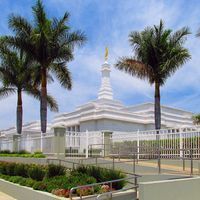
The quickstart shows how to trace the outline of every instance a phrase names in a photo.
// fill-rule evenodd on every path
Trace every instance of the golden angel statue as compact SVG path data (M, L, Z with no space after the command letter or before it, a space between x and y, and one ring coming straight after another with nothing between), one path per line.
M109 60L108 59L108 48L106 46L105 53L105 61Z

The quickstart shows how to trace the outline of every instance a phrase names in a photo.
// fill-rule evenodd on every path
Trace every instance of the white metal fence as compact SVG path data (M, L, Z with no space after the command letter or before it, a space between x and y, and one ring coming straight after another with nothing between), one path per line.
M65 152L66 156L85 157L94 156L103 156L105 152L105 145L108 145L110 149L110 153L115 154L125 154L136 153L139 158L153 158L155 153L155 149L159 146L161 150L161 156L164 158L174 158L181 157L189 155L189 152L185 151L188 149L193 149L193 156L196 158L200 158L200 127L190 127L192 128L173 129L153 130L147 131L125 132L118 132L114 131L109 139L109 143L105 144L105 140L104 136L103 131L83 132L77 132L67 131L65 135ZM41 136L39 132L33 132L30 134L25 134L18 138L18 150L26 150L30 152L41 151L46 154L52 154L54 150L54 136L52 132L47 134L46 136ZM0 150L8 150L13 151L13 138L10 136L0 137Z
M157 131L158 130L147 131L125 132L114 132L112 136L112 153L118 154L116 153L126 154L132 152L136 153L138 158L152 158L155 153L156 149L159 147L161 151L161 156L164 158L174 158L178 157L189 156L189 149L193 149L193 156L196 158L200 158L200 127L190 127L192 128L172 129L165 129Z
M67 131L66 134L65 138L66 140L65 145L66 143L66 156L84 157L88 157L91 153L91 149L93 149L93 156L95 152L97 155L102 155L104 139L103 141L103 134L104 133L95 131L91 132L85 131L87 132L77 132Z
M25 150L32 153L39 151L41 151L46 154L50 154L53 153L53 135L45 136L39 136L36 137L24 136L23 135L17 139L16 140L15 145L17 145L17 147L14 147L14 142L13 138L9 137L10 138L2 137L0 139L0 149L1 151L5 150L14 151L17 149L18 151L23 150Z

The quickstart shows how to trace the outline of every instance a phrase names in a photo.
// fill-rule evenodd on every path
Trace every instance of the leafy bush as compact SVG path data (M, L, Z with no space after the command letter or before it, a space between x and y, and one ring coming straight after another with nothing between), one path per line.
M0 151L0 157L20 157L31 158L29 157L38 158L45 158L45 155L41 152L38 151L33 154L32 154L29 152L25 150L21 150L18 152L11 152L8 150L2 150L4 151Z
M1 149L0 154L10 154L12 152L9 150L2 150Z
M34 154L44 154L40 151L35 151Z
M18 153L18 154L30 154L31 153L25 150L20 150ZM17 153L17 152L16 152Z
M17 176L10 176L8 180L11 182L15 183L19 183L22 178L23 177Z
M33 189L36 190L46 191L47 187L47 184L41 181L37 182L35 182L33 186Z
M52 177L65 175L65 172L66 168L60 165L49 164L47 170L47 177L51 178Z
M44 158L47 157L43 154L33 154L32 157L37 158Z
M28 177L28 171L27 167L28 169L27 165L23 164L16 164L15 166L14 173L15 175L24 177Z
M72 172L72 173L76 173L76 172L89 175L90 176L94 177L97 181L98 182L103 182L107 181L120 179L125 178L125 175L122 173L120 171L107 169L93 166L79 166L79 167ZM113 183L113 188L116 189L120 189L124 187L126 182L124 181L121 181Z
M7 170L6 169L7 163L5 162L1 162L0 167L0 174L2 174L6 175L7 174Z
M18 182L20 185L25 186L26 186L26 181L27 179L22 177L21 178Z
M33 180L42 181L45 175L45 171L42 167L41 169L41 166L32 166L28 169L28 173L29 177L33 179Z
M26 181L26 186L29 187L33 187L33 186L37 181L34 180L30 178L27 178Z
M15 174L15 169L16 163L7 163L6 165L5 163L6 170L6 174L12 176L16 175Z
M55 190L59 189L59 185L53 184L55 183L48 182L47 186L46 191L50 193L54 190Z

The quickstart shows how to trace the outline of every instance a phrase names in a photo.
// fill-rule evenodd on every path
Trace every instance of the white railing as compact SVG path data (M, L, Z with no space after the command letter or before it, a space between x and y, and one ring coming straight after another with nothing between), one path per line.
M157 131L157 130L146 131L128 132L114 132L112 138L112 142L114 147L114 153L121 151L122 152L126 153L134 151L138 154L138 158L143 157L150 154L149 152L156 149L159 144L159 148L164 149L161 152L162 157L168 158L183 157L183 149L195 149L193 152L193 157L200 158L200 127L189 127L191 128L173 129L166 129Z
M95 131L89 132L88 131L84 132L79 132L67 131L66 134L65 138L66 142L65 141L66 147L66 155L69 156L88 157L89 155L90 150L90 146L93 145L93 148L98 149L98 148L102 149L103 148L98 145L103 144L103 136L102 132Z
M109 144L112 146L112 150L116 152L124 152L129 153L134 151L138 156L138 158L142 157L146 154L158 144L158 134L159 136L159 145L162 150L163 148L162 156L168 158L177 156L182 157L184 152L180 149L187 149L191 148L195 149L193 155L200 159L200 127L188 127L190 128L172 129L168 129L144 131L124 132L120 132L114 131L111 136ZM79 132L67 131L65 135L65 152L67 156L87 157L91 154L94 155L103 155L105 148L105 140L104 136L103 131L93 131ZM30 152L41 151L46 154L50 154L54 153L54 135L51 133L46 134L48 135L43 136L37 132L31 132L31 134L22 135L18 139L18 150L26 150ZM13 138L4 136L5 137L0 137L0 150L8 150L13 151ZM166 149L172 149L168 151Z

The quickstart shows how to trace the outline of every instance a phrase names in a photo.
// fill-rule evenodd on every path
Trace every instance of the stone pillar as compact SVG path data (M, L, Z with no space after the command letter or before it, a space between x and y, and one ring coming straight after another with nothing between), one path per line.
M20 141L21 135L19 134L15 134L17 135L13 135L13 146L12 151L14 152L18 152L20 149Z
M65 157L65 138L66 128L62 127L55 127L54 130L54 154L57 158L62 159L66 158Z
M111 147L112 143L112 132L108 131L104 131L102 132L103 136L103 140L104 152L104 157L106 157L110 155L112 146Z

